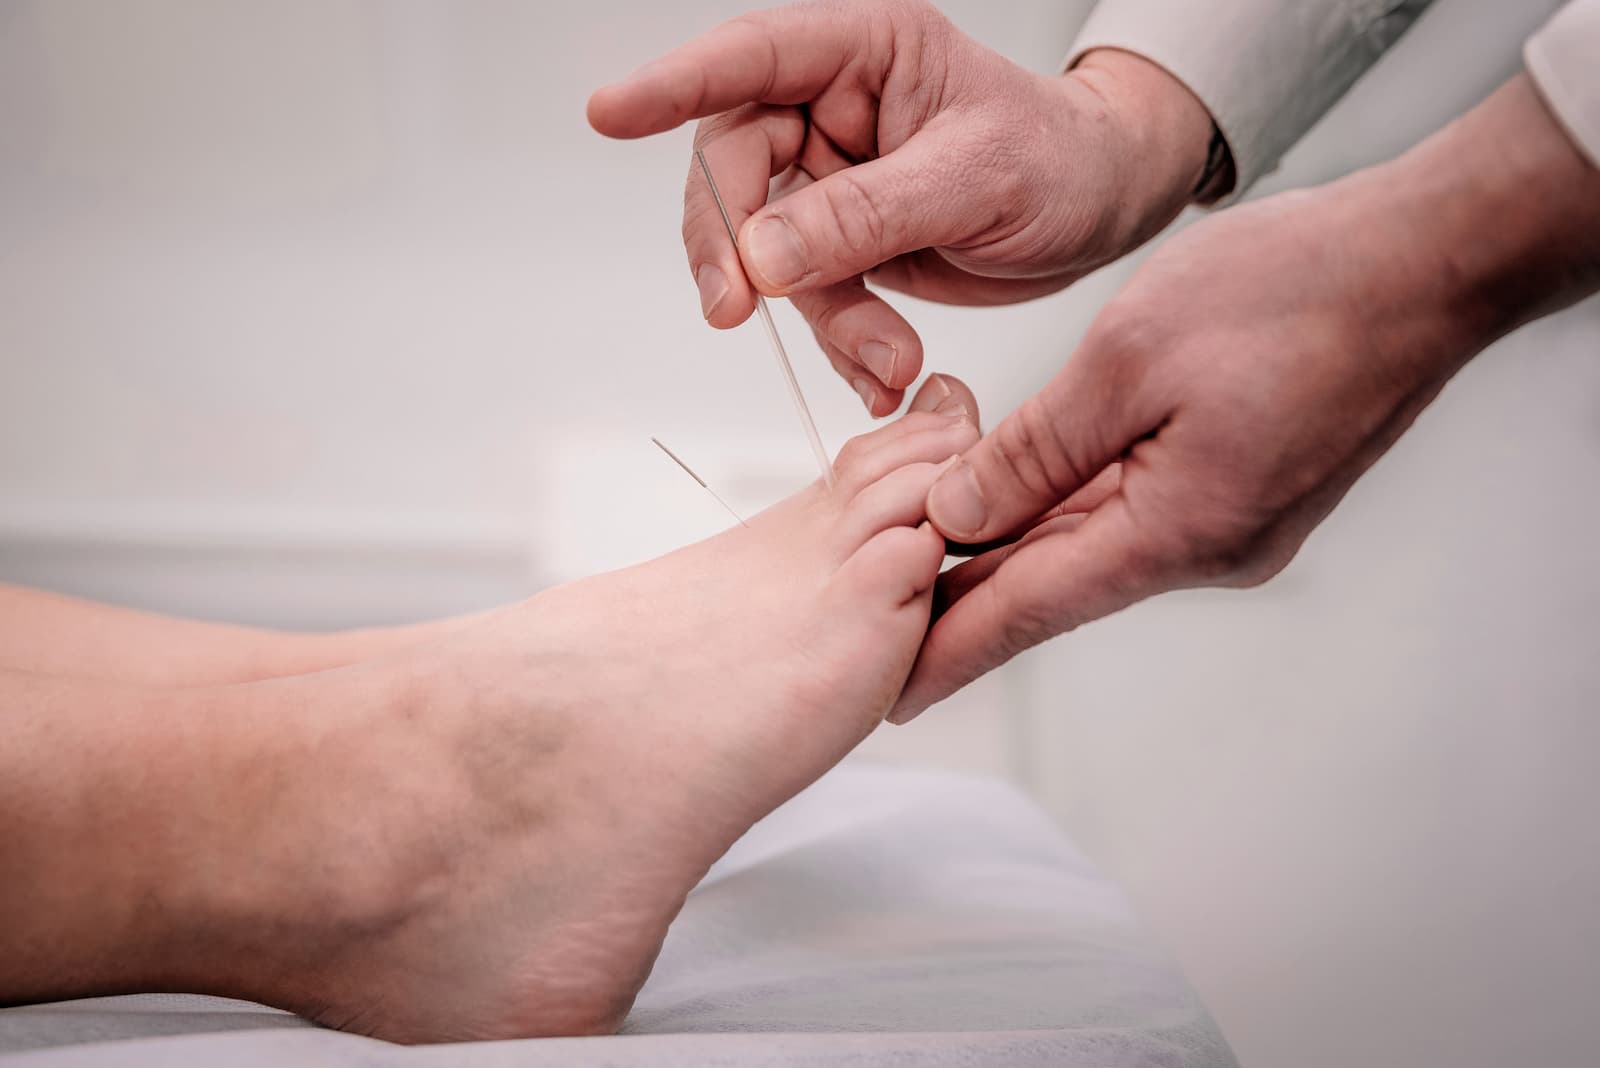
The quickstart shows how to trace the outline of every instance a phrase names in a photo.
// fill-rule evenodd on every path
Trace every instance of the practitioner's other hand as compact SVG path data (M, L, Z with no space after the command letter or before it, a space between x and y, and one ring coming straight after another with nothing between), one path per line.
M945 474L930 492L927 514L948 539L979 543L1027 531L1020 541L957 567L940 582L944 604L893 719L900 722L1022 650L1148 596L1180 587L1257 585L1283 569L1312 530L1471 356L1505 331L1600 288L1600 172L1577 152L1523 76L1402 159L1313 191L1285 195L1208 218L1163 246L1103 311L1066 367Z
M1037 76L973 41L923 0L812 1L736 18L592 96L588 116L598 132L623 139L655 134L705 116L696 133L740 236L737 258L699 168L690 166L682 234L706 318L716 327L734 327L752 314L754 297L745 275L765 294L792 296L837 371L855 387L875 416L893 411L922 366L922 344L914 329L862 281L957 305L1023 301L1058 289L1144 242L1187 205L1205 166L1212 125L1206 109L1175 78L1142 58L1110 49L1092 52L1065 77Z

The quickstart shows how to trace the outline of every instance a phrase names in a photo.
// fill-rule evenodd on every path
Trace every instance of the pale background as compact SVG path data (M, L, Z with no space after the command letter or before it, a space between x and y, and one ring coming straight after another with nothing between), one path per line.
M634 144L603 143L582 121L587 91L744 6L738 0L424 3L0 0L0 577L213 617L312 627L409 618L495 602L560 579L650 555L720 527L722 515L648 446L657 433L746 508L773 499L808 478L808 457L756 327L721 336L704 327L676 237L687 134ZM1157 936L1183 964L1249 1066L1589 1064L1600 995L1600 789L1591 770L1600 744L1600 308L1594 302L1517 335L1471 366L1274 584L1251 594L1196 593L1164 598L1050 645L904 730L880 732L874 752L1010 776L1029 788L1131 892ZM1552 5L1444 0L1268 184L1316 181L1394 152L1473 101L1517 66L1517 44ZM964 375L996 417L1047 377L1121 278L1120 266L1055 299L997 312L913 307L934 367ZM1054 68L1087 2L951 0L943 6L969 32L1035 70ZM785 318L826 437L835 446L867 421Z

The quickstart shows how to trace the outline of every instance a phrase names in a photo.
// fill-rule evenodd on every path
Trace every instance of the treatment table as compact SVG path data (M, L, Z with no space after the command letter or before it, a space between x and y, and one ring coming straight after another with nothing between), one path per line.
M1213 1021L1172 964L1147 943L1121 894L1028 801L1000 782L849 761L748 832L690 895L620 1035L409 1048L323 1029L285 1013L244 1002L191 995L140 995L0 1009L0 1065L4 1068L152 1068L159 1065L316 1066L323 1068L402 1066L598 1068L602 1066L1039 1065L1104 1068L1235 1068L1236 1062Z

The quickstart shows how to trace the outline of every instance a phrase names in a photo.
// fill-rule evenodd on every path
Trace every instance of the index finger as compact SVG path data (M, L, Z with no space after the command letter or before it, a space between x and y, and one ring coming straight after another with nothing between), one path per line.
M796 104L812 100L863 57L866 13L807 3L740 16L646 65L622 81L597 89L588 102L588 120L596 131L615 138L638 138L670 130L691 119L709 116L748 103Z
M702 311L710 325L726 329L740 324L753 312L755 291L750 285L729 225L736 231L747 218L766 203L771 179L796 161L805 139L805 121L799 109L747 105L702 122L696 137L696 149L703 152L730 218L726 223L697 161L692 158L685 190L682 235L690 266L701 295Z

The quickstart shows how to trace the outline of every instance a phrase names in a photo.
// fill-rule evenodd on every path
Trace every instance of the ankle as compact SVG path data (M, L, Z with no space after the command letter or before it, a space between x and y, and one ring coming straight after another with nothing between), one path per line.
M397 659L233 688L235 722L215 738L206 775L199 777L189 803L191 829L176 865L188 874L173 890L171 912L183 926L175 942L189 951L174 959L175 981L184 988L252 998L304 1011L306 993L362 941L406 922L436 888L443 866L425 818L439 783L426 783L414 726L429 697L429 685L409 660Z

